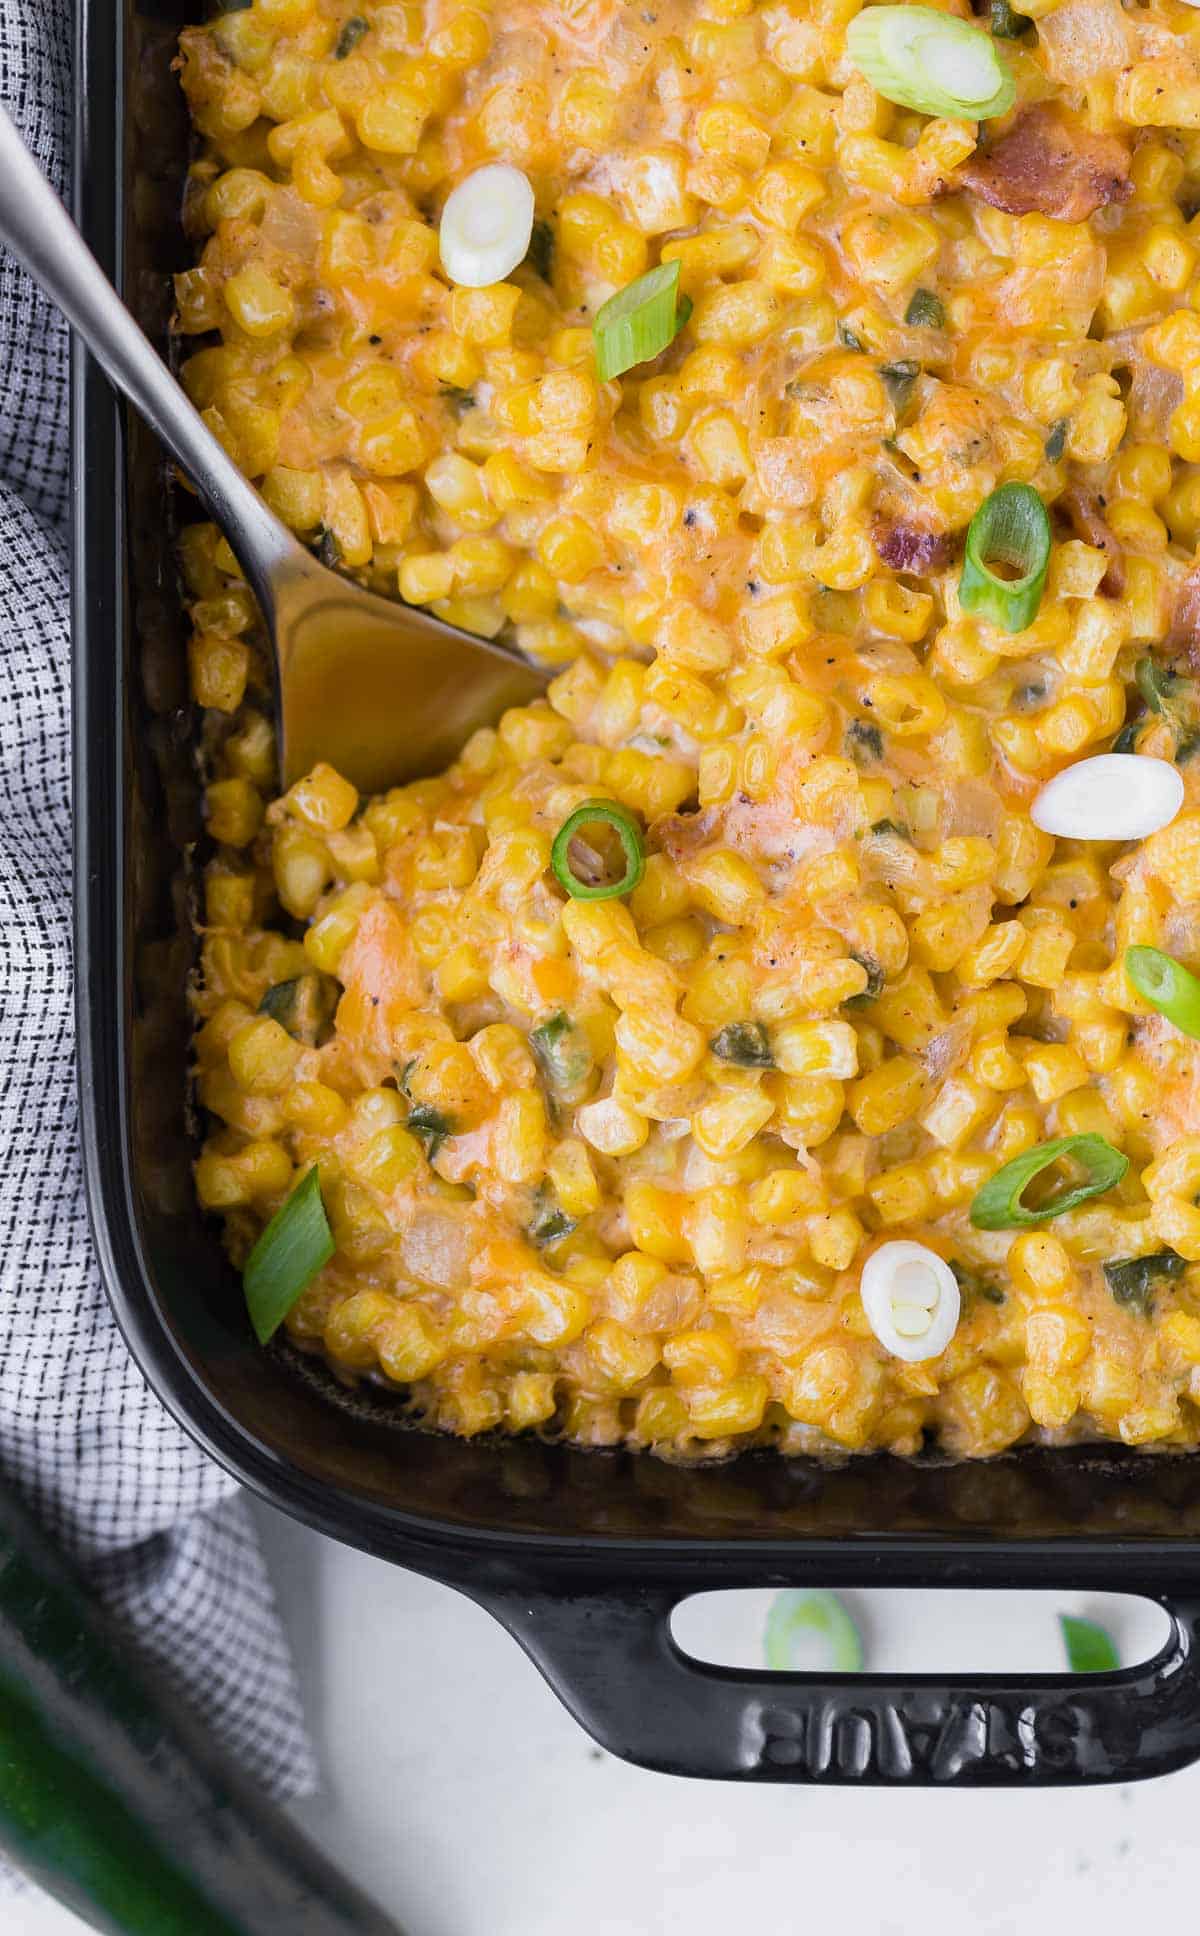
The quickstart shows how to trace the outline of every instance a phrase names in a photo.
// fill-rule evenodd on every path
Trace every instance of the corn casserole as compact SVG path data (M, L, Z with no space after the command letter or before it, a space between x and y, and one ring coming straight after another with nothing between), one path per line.
M1200 12L1180 0L860 9L857 0L388 0L249 0L182 34L180 72L198 136L185 212L197 264L176 278L188 393L271 506L328 564L552 668L548 697L473 736L449 771L368 800L322 765L277 800L269 668L250 592L213 525L183 530L193 695L204 711L208 834L196 1045L197 1093L211 1121L196 1186L244 1266L303 1198L323 1241L269 1323L344 1375L394 1386L423 1422L462 1435L498 1428L710 1458L756 1443L825 1457L878 1450L986 1457L1023 1442L1106 1438L1160 1450L1200 1444L1200 892Z

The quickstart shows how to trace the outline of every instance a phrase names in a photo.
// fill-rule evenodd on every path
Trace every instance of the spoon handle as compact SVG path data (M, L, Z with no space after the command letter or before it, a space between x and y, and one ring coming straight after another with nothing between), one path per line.
M267 591L274 570L299 547L212 434L113 288L30 153L7 111L0 105L0 236L86 343L114 386L126 396L194 483L260 596Z

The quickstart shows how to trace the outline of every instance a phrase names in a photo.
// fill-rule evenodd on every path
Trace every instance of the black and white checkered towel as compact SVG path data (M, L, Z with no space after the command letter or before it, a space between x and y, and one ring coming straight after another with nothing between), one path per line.
M128 1356L105 1300L91 1251L83 1196L74 1082L70 908L68 571L62 529L68 505L66 329L11 261L0 251L0 1232L0 1482L15 1484L89 1575L101 1597L268 1790L281 1798L311 1791L315 1773L291 1663L253 1530L232 1482L172 1423ZM67 172L72 0L0 0L0 96L60 190Z

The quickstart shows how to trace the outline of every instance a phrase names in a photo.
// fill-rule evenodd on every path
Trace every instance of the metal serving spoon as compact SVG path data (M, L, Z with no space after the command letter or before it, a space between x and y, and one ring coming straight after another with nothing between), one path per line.
M278 520L214 437L113 289L5 112L0 106L0 236L88 345L114 386L128 398L186 472L226 537L258 599L275 654L280 770L286 786L321 758L366 792L440 769L454 758L472 731L543 692L549 676L504 648L452 627L416 610L368 592L323 565Z

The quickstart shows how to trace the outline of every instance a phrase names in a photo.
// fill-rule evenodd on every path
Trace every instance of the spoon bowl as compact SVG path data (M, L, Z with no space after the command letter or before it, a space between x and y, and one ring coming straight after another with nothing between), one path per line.
M111 381L150 424L193 484L232 548L257 598L274 657L279 777L285 788L320 759L334 766L362 792L373 792L442 768L453 759L472 732L543 693L550 675L504 646L457 629L421 611L372 593L321 563L279 520L216 439L109 283L4 109L0 106L0 236L86 342Z

